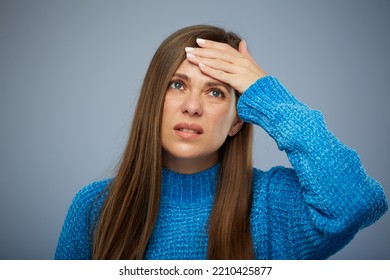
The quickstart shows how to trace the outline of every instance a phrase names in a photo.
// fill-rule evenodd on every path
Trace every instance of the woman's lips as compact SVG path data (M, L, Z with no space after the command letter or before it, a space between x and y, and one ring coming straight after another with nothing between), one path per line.
M194 139L200 137L203 133L203 128L199 125L191 123L179 123L174 126L174 130L176 134L180 137L184 139Z

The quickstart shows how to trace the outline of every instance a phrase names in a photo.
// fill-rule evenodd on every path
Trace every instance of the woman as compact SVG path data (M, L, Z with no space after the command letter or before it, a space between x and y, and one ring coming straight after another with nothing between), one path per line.
M255 62L247 50L246 45L237 35L212 26L199 25L181 29L167 38L156 52L147 71L135 113L128 143L115 179L96 182L86 187L77 194L71 205L60 236L55 257L59 259L289 259L325 259L345 246L359 230L375 222L387 209L387 202L381 186L366 174L356 153L339 142L327 129L320 113L310 109L292 96L276 78L267 75ZM252 142L253 124L262 126L276 142L279 148L287 153L293 169L277 167L265 172L252 167Z

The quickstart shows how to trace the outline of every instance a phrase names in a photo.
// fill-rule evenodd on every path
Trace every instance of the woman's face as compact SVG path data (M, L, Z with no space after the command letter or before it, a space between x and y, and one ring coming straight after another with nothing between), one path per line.
M172 78L166 93L163 110L162 125L162 132L161 132L163 152L163 165L172 170L181 173L193 173L201 171L214 165L218 160L218 151L231 131L238 131L241 120L237 121L236 112L236 99L234 91L230 86L212 78L202 73L197 65L191 64L188 60L184 60L177 70Z

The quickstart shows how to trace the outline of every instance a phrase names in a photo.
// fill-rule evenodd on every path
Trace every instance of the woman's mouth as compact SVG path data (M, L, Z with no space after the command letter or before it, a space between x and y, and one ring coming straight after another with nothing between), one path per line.
M199 125L191 123L179 123L174 126L174 129L177 135L182 138L185 139L193 139L199 137L202 133L203 135L203 128Z
M179 129L179 131L191 133L196 134L200 134L198 130L189 129L183 128L184 129Z

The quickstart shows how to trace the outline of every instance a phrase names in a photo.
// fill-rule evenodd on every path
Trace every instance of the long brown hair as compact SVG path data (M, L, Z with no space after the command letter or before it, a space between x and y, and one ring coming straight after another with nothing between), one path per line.
M93 259L142 259L144 255L157 218L160 204L160 196L162 176L162 150L160 130L165 93L170 81L176 70L185 58L184 47L196 47L196 38L203 38L226 43L237 49L241 39L235 34L214 26L198 25L180 29L163 41L153 57L146 74L134 115L129 139L119 166L117 174L109 186L108 193L102 208L95 232L92 255ZM233 137L228 137L220 150L220 165L218 185L213 208L209 221L209 230L208 259L253 259L253 249L250 225L250 218L252 175L252 140L253 130L252 125L245 123L240 132Z

